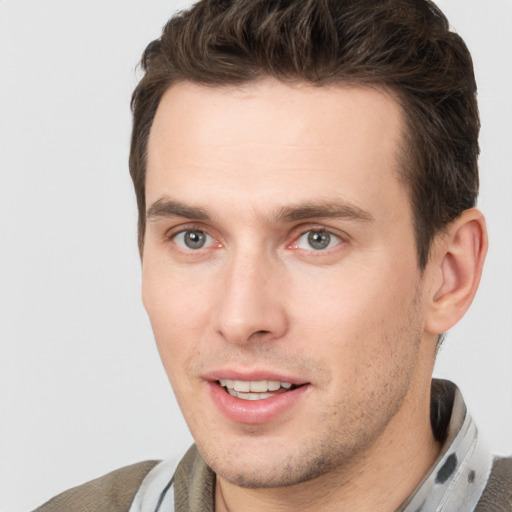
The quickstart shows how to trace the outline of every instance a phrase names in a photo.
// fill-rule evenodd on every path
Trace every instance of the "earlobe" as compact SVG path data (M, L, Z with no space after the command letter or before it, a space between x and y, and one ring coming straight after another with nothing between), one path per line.
M475 208L464 211L455 221L448 225L447 233L440 235L440 239L433 252L432 259L429 264L433 265L435 279L429 301L429 308L425 328L428 333L439 334L445 332L458 322L466 312L471 304L479 284L488 244L485 220L481 212Z

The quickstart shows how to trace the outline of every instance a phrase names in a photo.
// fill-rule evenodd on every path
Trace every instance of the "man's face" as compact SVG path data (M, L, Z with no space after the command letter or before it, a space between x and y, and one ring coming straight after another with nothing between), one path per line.
M143 296L164 365L184 415L203 457L220 477L242 486L281 486L303 481L343 466L376 447L385 431L404 429L417 404L417 391L428 373L423 362L424 283L418 267L409 199L397 172L402 121L400 108L389 94L370 88L288 86L270 79L238 88L210 88L184 83L168 89L159 106L149 139L146 187L148 217L143 256Z

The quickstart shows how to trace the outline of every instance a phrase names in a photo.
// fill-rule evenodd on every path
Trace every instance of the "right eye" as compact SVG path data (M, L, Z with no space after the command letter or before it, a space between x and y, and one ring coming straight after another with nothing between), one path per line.
M214 243L214 239L204 231L195 229L193 230L185 230L177 233L172 237L174 241L181 249L186 250L197 250L206 248L211 247Z

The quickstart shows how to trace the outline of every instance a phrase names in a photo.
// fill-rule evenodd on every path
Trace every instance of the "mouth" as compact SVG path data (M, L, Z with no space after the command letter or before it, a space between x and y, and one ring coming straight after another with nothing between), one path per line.
M241 374L233 375L239 372L230 372L230 375L211 375L208 380L211 399L221 413L229 420L236 423L257 425L288 417L303 400L311 386L309 382L297 380L276 375L245 375L245 380Z
M283 382L271 380L248 381L227 379L219 379L217 382L230 396L244 400L252 401L257 400L263 400L271 398L277 395L292 391L300 386L287 382Z

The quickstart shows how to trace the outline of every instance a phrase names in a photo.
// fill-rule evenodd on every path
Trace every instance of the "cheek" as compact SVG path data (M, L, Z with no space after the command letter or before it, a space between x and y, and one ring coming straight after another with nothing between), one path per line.
M143 259L142 284L142 295L144 306L154 326L166 325L170 328L170 332L176 333L190 328L197 325L197 318L205 313L205 306L211 293L206 286L208 282L203 273L196 270L192 271L189 266L172 265L165 256L162 256L155 250L154 254L150 253Z
M142 283L142 294L144 306L148 314L161 358L169 377L173 381L175 375L182 369L186 368L189 361L193 359L199 350L207 328L209 316L208 305L210 301L208 292L198 281L182 275L178 272L171 273L162 265L151 265L149 261L144 265Z
M327 357L329 362L343 368L343 372L335 372L342 378L348 380L358 377L359 372L366 371L380 361L385 365L391 362L401 350L406 350L408 341L418 335L410 317L416 316L414 303L417 291L416 266L412 264L390 265L383 269L374 264L363 267L353 267L338 274L334 272L314 275L306 282L302 279L294 281L293 305L290 309L294 316L293 322L301 332L297 333L296 339L309 339L307 350L313 350L322 358ZM404 272L397 272L397 268L401 268Z

